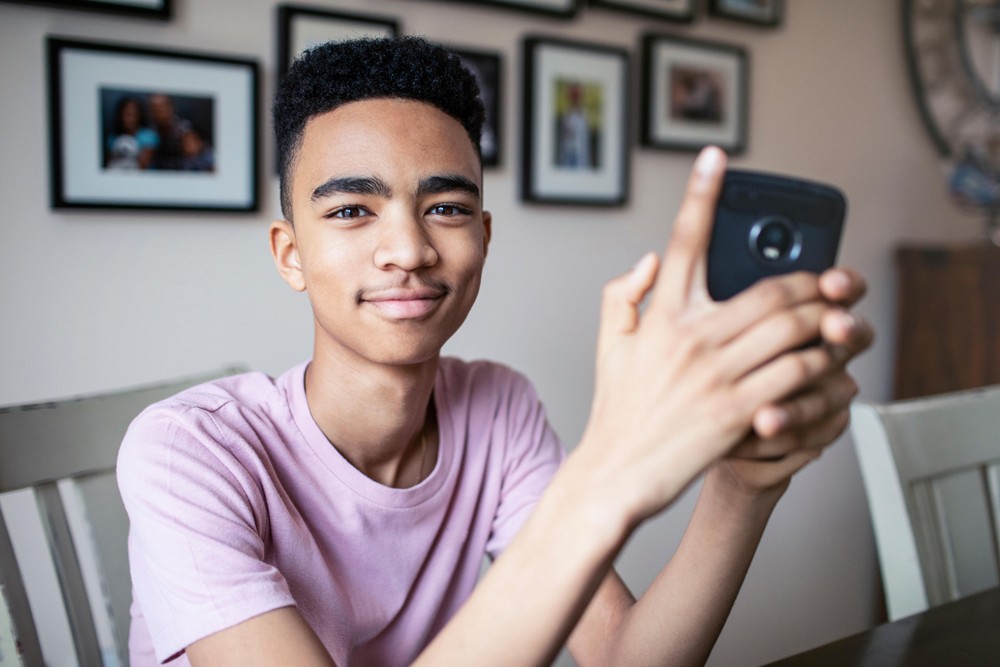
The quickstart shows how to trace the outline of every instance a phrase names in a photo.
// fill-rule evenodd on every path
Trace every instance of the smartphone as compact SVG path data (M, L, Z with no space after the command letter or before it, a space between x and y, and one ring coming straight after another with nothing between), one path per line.
M820 273L835 263L846 212L846 199L840 190L829 185L781 175L746 170L727 170L718 203L708 252L707 277L709 295L716 301L726 300L763 278L803 270Z

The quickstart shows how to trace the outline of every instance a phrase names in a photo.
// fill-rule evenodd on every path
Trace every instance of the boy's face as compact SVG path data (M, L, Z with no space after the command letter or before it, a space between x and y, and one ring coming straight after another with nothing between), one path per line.
M482 210L481 166L472 143L459 122L430 105L408 100L379 99L351 103L309 120L292 171L291 195L294 225L280 220L271 227L272 250L280 273L293 288L308 291L316 324L315 354L390 364L411 364L432 359L465 319L477 296L490 232L490 215Z

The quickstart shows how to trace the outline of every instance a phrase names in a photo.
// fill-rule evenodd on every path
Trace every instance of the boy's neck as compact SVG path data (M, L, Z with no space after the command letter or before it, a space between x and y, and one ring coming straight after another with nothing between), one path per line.
M395 487L410 487L422 481L432 470L437 457L437 431L432 396L439 361L438 357L413 365L389 366L316 354L306 371L305 382L306 399L313 418L328 440L359 471L383 485Z

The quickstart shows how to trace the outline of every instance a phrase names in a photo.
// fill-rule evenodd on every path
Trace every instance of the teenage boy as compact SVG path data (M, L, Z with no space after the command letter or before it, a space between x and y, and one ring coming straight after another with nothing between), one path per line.
M724 153L710 148L698 157L663 259L651 253L605 289L599 335L595 394L585 435L566 458L528 381L498 364L442 358L439 350L465 319L477 295L493 222L482 206L482 173L478 145L483 116L473 77L444 49L414 37L329 44L309 50L284 77L273 108L280 161L283 220L271 224L270 244L278 272L293 289L308 293L314 316L313 358L275 379L256 373L220 380L152 406L133 423L120 455L119 482L132 522L130 549L135 601L131 640L133 667L179 658L194 665L543 665L566 643L580 665L698 664L705 661L730 609L769 516L792 476L843 431L855 386L843 366L871 341L869 327L846 310L864 292L861 278L842 270L769 279L722 304L705 294L705 258L713 210L725 166ZM702 491L682 542L650 589L636 602L613 570L612 562L633 530L666 507L702 472ZM477 582L484 554L496 560Z

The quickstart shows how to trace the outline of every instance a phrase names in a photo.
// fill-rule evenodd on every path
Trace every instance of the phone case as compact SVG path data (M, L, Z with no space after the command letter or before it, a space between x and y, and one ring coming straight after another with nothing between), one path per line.
M710 296L717 301L728 299L763 278L803 270L819 273L833 265L836 259L846 211L846 199L839 189L829 185L786 176L752 171L730 170L726 173L718 204L708 254L708 288Z

